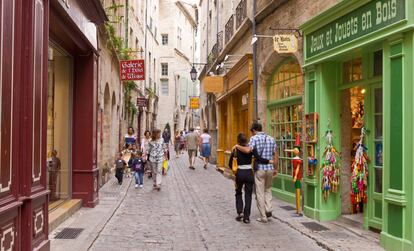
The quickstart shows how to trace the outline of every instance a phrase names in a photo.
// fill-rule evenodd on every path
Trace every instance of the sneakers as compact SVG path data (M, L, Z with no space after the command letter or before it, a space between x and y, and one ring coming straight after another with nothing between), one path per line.
M267 219L263 218L258 218L257 221L262 223L266 223L269 221Z
M137 184L135 184L135 188L138 188L140 186Z
M143 187L142 183L141 185L139 185L140 188L144 188Z

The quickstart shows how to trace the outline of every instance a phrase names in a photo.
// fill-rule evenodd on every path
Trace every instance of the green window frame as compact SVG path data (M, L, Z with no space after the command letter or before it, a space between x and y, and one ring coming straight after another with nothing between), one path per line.
M293 59L287 59L278 67L277 67L268 84L268 90L267 94L268 102L268 116L269 134L274 137L278 146L279 161L278 168L279 174L292 175L292 166L291 161L294 156L289 152L285 152L285 149L292 149L295 143L295 137L296 133L301 133L302 129L302 122L303 110L302 97L304 85L303 84L303 75L299 63Z

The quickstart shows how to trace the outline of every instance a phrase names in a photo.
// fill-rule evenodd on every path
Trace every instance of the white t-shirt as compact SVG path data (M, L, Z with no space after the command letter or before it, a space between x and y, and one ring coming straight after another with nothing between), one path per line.
M209 142L211 138L212 137L208 134L204 133L200 136L202 140L203 145L205 143L209 143Z

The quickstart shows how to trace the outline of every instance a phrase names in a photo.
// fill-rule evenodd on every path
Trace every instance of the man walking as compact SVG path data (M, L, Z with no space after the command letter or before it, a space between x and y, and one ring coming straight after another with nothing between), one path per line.
M260 214L259 222L266 223L272 215L272 206L271 202L272 198L272 192L271 192L273 176L277 174L277 170L273 167L277 165L278 161L277 146L274 138L262 132L262 126L259 122L254 122L250 129L253 135L250 140L249 145L245 147L237 145L236 147L241 151L247 153L255 151L261 158L269 160L271 164L266 164L258 163L255 173L255 183L257 204Z
M189 159L189 164L190 164L189 168L193 170L195 169L194 166L195 159L197 148L199 142L199 138L197 134L194 132L194 128L190 128L190 132L189 133L185 135L185 141L186 147L188 151Z

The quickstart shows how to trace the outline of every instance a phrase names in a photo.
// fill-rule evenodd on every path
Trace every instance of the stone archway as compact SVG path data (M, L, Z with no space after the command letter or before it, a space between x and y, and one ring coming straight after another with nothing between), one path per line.
M116 155L117 150L118 152L117 132L118 127L117 124L117 118L118 118L116 102L116 97L115 92L112 93L111 104L111 130L110 139L111 137L110 146L111 150L110 152L110 156L108 156L112 161L113 162Z
M108 157L110 156L111 142L111 128L112 120L111 122L112 114L111 101L111 97L108 83L106 83L104 91L104 95L103 116L103 130L102 151L102 160L104 165L109 165L109 163L110 159Z
M300 65L302 57L299 51L293 54L279 54L269 47L272 51L272 53L264 54L261 55L261 59L259 59L259 65L258 70L259 68L258 81L258 116L261 122L265 130L266 128L267 120L266 116L267 102L267 85L272 76L272 74L279 65L285 60L291 58L297 61Z

